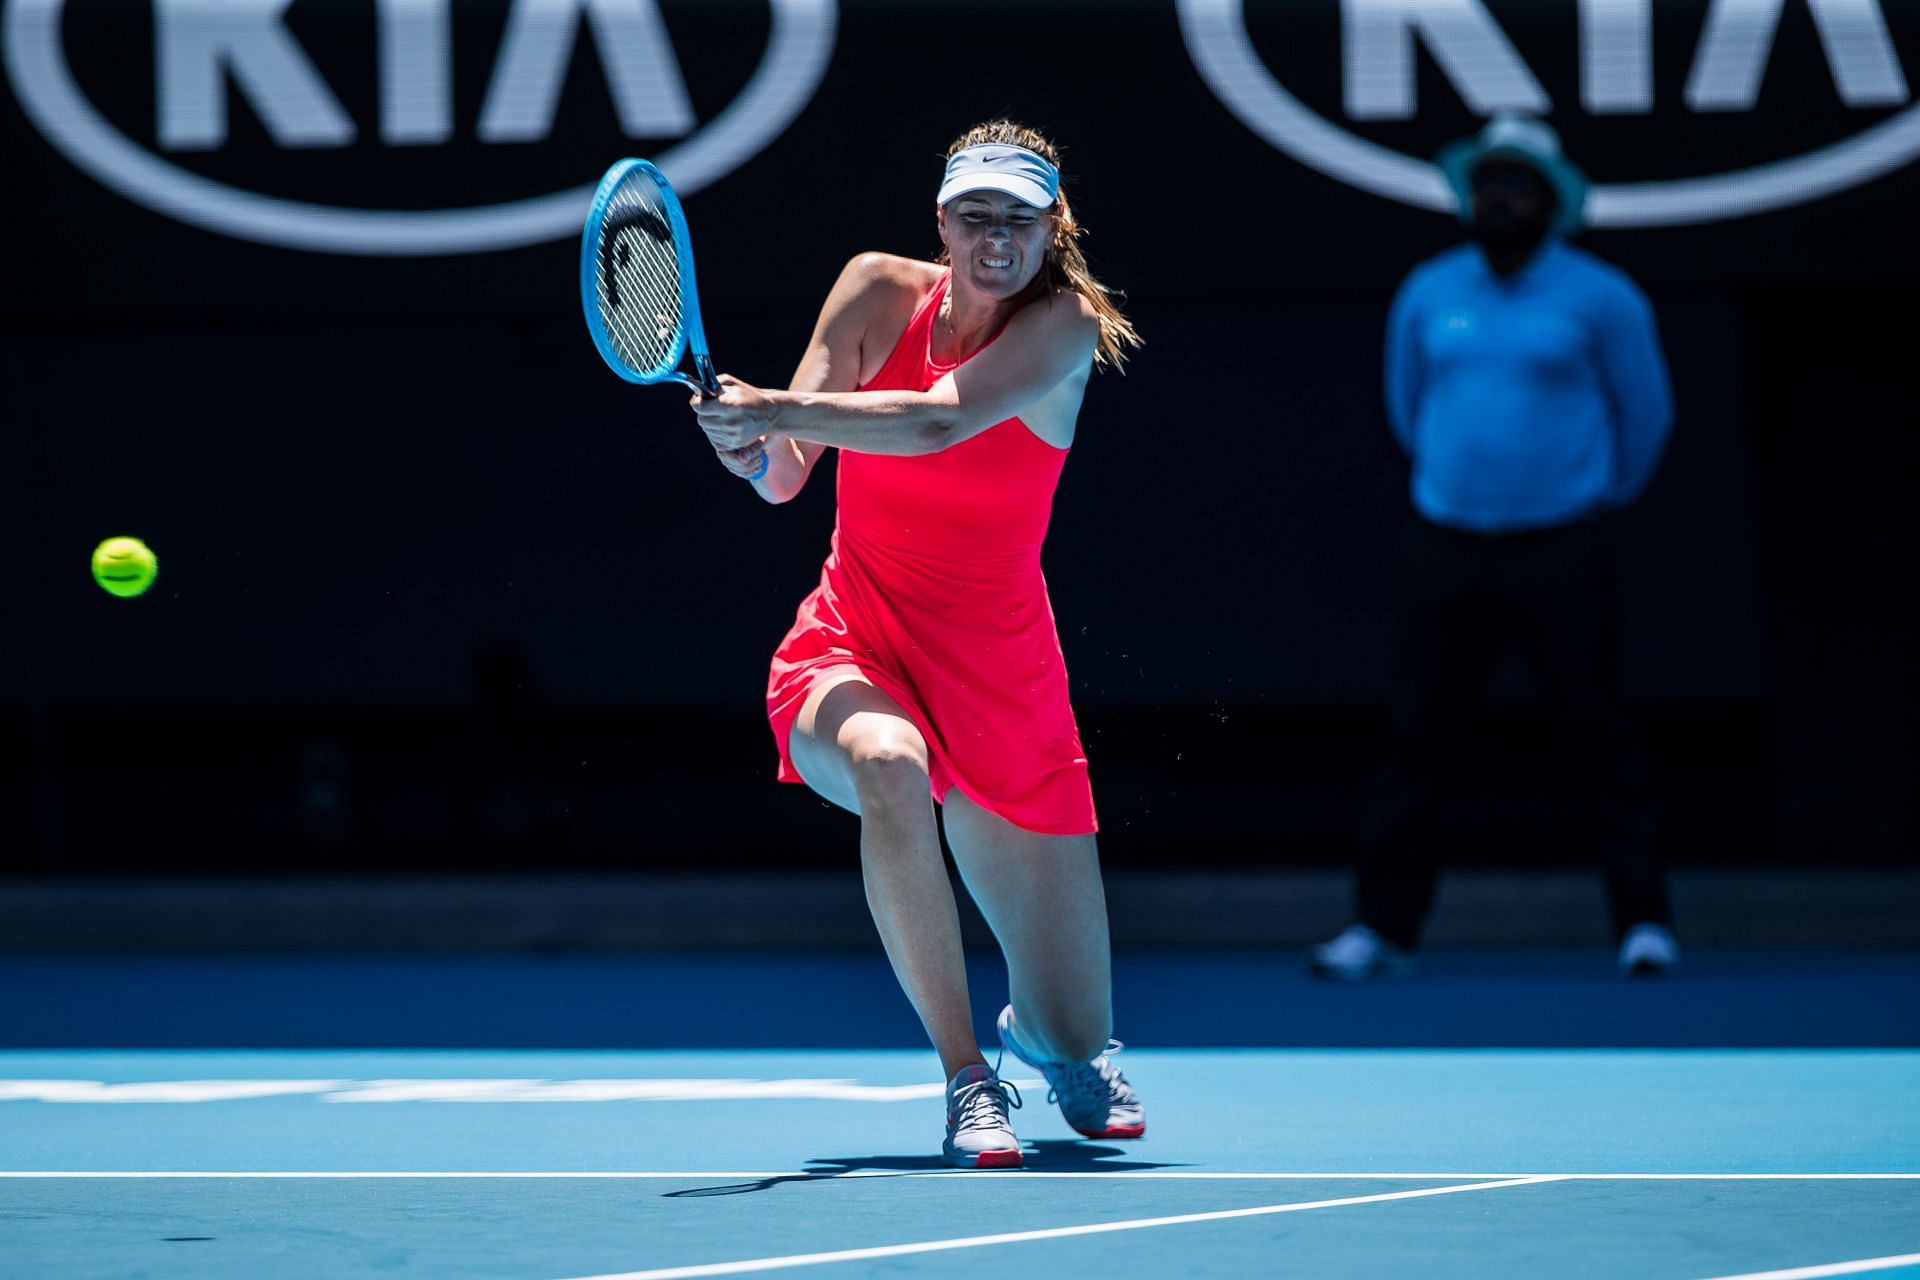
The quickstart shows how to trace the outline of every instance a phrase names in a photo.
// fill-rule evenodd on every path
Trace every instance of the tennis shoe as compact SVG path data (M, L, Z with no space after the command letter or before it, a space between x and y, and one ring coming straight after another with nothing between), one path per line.
M1414 959L1408 951L1384 939L1366 925L1352 924L1330 941L1308 948L1307 964L1311 973L1319 977L1354 982L1383 977L1406 977L1414 971Z
M1070 1126L1087 1138L1130 1139L1145 1136L1144 1109L1132 1087L1108 1059L1124 1047L1119 1041L1109 1040L1106 1051L1089 1061L1062 1064L1049 1062L1019 1040L1011 1004L1000 1013L997 1025L1002 1046L1020 1061L1042 1072L1049 1085L1048 1102L1057 1103Z
M963 1068L946 1086L947 1133L943 1146L943 1163L956 1168L1020 1168L1023 1159L1020 1142L1010 1127L1009 1109L1022 1106L1016 1087L999 1079L995 1072L983 1063Z
M1662 924L1640 923L1629 929L1622 940L1618 955L1620 973L1627 978L1658 978L1671 976L1678 970L1681 960L1680 948L1671 930Z

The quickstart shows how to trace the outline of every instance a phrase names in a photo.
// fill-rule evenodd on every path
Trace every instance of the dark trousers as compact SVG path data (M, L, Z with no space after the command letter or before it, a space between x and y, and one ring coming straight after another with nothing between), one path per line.
M1519 657L1550 719L1566 796L1563 810L1589 837L1608 884L1616 935L1637 923L1670 921L1665 878L1654 851L1654 815L1645 767L1620 687L1621 634L1615 557L1610 531L1598 522L1496 536L1465 533L1416 519L1406 541L1405 604L1398 640L1390 740L1364 836L1356 893L1357 919L1399 946L1415 946L1431 904L1440 868L1430 835L1445 796L1466 794L1477 803L1498 804L1502 787L1498 778L1467 782L1460 768L1475 708L1498 663L1511 652Z

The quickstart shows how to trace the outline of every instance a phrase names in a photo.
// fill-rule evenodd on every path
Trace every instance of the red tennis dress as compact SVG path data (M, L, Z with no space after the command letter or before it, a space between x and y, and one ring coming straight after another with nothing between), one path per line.
M793 727L808 694L821 682L856 672L904 707L929 744L933 798L941 802L954 787L992 813L1034 833L1073 835L1097 831L1086 758L1069 701L1067 676L1040 559L1053 497L1068 452L1043 442L1016 417L935 455L899 457L840 450L837 525L819 585L801 604L794 624L774 654L767 692L769 718L780 753L779 780L802 783L787 750ZM944 274L923 299L882 369L859 389L925 391L952 368L931 358L932 325L951 279Z

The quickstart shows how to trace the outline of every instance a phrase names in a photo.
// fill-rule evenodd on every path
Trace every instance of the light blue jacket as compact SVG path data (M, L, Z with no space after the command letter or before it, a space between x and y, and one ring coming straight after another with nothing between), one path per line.
M1412 499L1420 512L1436 523L1477 532L1507 532L1563 525L1628 504L1645 488L1665 447L1673 417L1669 380L1649 301L1622 271L1552 237L1516 276L1503 280L1492 272L1477 244L1448 250L1414 269L1397 293L1390 315L1385 364L1386 402L1393 431L1413 462Z

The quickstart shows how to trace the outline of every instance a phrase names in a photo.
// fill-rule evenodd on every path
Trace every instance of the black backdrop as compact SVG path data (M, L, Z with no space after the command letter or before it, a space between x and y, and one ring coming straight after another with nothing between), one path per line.
M3 856L15 869L400 865L777 865L845 859L848 827L796 790L774 789L758 699L767 654L817 570L833 515L828 473L792 506L768 509L713 465L674 391L625 387L600 366L579 324L569 239L492 252L375 256L264 245L176 220L89 177L20 90L21 0L11 0L5 324L7 564ZM1098 272L1122 289L1148 342L1126 375L1095 380L1046 558L1114 860L1314 861L1343 856L1378 738L1406 478L1377 404L1385 300L1408 266L1457 237L1450 218L1349 187L1276 149L1229 111L1197 72L1172 3L840 4L829 65L799 114L738 168L688 196L711 335L721 366L753 381L784 381L837 266L856 249L931 252L931 193L946 141L970 121L1006 111L1058 135ZM1629 578L1629 658L1681 858L1876 861L1912 856L1916 628L1904 561L1913 539L1917 167L1768 213L1691 225L1598 229L1585 240L1654 293L1680 402L1674 446L1651 494L1621 528ZM412 210L516 201L588 183L610 158L664 145L622 136L593 40L581 35L546 139L485 145L475 134L510 5L452 4L453 137L437 147L383 144L373 0L294 0L283 25L359 131L346 147L283 147L234 86L223 145L171 152L158 141L155 6L68 0L59 26L65 69L110 127L168 164L229 187L317 205ZM1581 109L1575 4L1488 5L1547 92L1570 150L1604 184L1665 181L1778 163L1902 121L1906 106L1843 103L1808 6L1787 4L1752 111L1691 112L1683 93L1708 5L1656 6L1651 112L1596 116ZM1479 124L1450 75L1417 40L1418 114L1386 123L1344 119L1339 4L1248 4L1252 42L1281 84L1352 135L1419 157ZM765 3L659 5L702 129L740 92L768 40ZM146 537L164 562L159 587L131 604L101 595L83 568L95 540L122 531ZM1488 719L1489 789L1530 795L1535 724L1502 701ZM1491 857L1573 847L1502 820L1473 837ZM1920 73L1920 5L1880 5L1900 65Z

